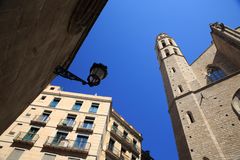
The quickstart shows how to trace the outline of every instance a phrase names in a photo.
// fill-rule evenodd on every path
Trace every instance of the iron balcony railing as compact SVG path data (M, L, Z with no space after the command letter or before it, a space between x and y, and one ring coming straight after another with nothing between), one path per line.
M44 147L49 147L63 149L70 151L86 152L87 153L89 151L91 144L86 142L81 142L80 140L80 142L76 140L71 140L54 137L51 137L49 136L44 144Z
M50 119L50 118L43 115L38 115L34 116L34 117L31 121L32 124L41 125L46 125L46 124Z
M124 135L118 128L114 127L112 127L111 131L116 134L120 137L127 142L131 144L132 142L132 141L129 137Z
M120 151L115 147L113 145L107 144L107 153L110 154L111 157L116 159L119 160L120 156Z
M32 145L38 140L39 136L38 134L29 132L19 132L15 138L14 137L13 141L19 143L23 143Z
M118 136L121 140L127 142L128 146L131 146L129 147L133 149L133 152L134 150L137 154L140 153L140 149L135 145L134 144L132 140L127 136L126 136L117 128L113 126L112 127L111 132Z
M58 129L61 129L72 130L75 125L76 121L74 120L69 119L65 118L67 119L61 119L57 126Z
M94 129L95 125L94 124L90 124L82 122L80 122L78 126L77 131L81 132L85 132L92 133Z

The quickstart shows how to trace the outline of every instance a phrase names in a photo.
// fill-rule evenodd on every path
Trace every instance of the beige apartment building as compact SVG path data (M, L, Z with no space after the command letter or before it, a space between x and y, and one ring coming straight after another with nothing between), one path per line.
M215 23L210 25L211 33L213 40L211 45L191 64L188 63L176 42L168 35L164 33L157 35L156 44L157 57L159 62L168 102L169 112L171 118L180 160L240 160L240 124L239 120L240 116L240 33L240 27L232 29L221 23ZM198 45L193 42L191 45Z
M89 95L62 91L60 87L49 85L31 104L0 137L0 160L84 160L136 160L141 159L141 144L142 138L141 134L125 121L117 112L112 109L112 98L93 95Z

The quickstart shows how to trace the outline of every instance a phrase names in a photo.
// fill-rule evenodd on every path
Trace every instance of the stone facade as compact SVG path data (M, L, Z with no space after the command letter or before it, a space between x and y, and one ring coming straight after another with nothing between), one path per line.
M240 158L240 133L239 129L240 125L239 120L240 110L239 95L240 82L239 84L240 76L240 29L233 30L222 24L216 23L210 25L212 32L213 41L209 48L195 60L192 64L188 64L180 49L172 38L164 33L157 36L156 45L156 50L162 76L168 101L169 111L171 118L180 160L236 160Z
M62 91L60 87L49 85L31 104L0 137L0 160L6 159L9 160L31 160L29 159L40 160L84 160L118 160L120 159L127 160L141 159L141 144L142 138L140 133L138 132L121 117L117 112L112 109L112 97L106 97ZM113 123L119 125L115 128L112 127ZM122 134L124 131L128 135ZM136 140L136 144L132 143Z
M0 5L0 51L1 49L0 58L0 101L1 105L0 110L0 122L5 122L0 124L0 135L12 123L55 77L54 70L58 65L68 68L84 40L103 8L107 2L107 0L93 0L89 1L79 0L35 0L31 1L7 0L1 0Z

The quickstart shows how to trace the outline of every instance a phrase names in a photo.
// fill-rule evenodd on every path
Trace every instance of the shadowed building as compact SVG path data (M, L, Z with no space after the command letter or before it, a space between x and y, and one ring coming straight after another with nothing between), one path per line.
M239 121L240 113L240 82L240 28L234 30L227 27L222 24L216 23L210 25L213 42L192 64L188 64L180 49L171 37L164 33L157 36L156 45L157 57L160 64L160 68L163 79L169 107L169 113L171 117L179 156L179 160L235 160L240 158L240 129L240 125Z
M0 112L0 134L4 131L19 115L40 93L51 81L56 76L53 72L56 66L60 65L66 68L70 65L78 50L107 1L108 0L93 0L89 1L85 0L31 0L27 1L11 0L1 0L0 5L0 51L0 105L1 103Z
M112 109L112 97L106 97L62 91L59 86L55 86L49 85L31 104L0 137L0 159L15 160L35 160L39 159L44 160L52 160L56 159L63 160L119 160L141 160L141 144L142 138L141 134L125 121L117 112Z
M143 151L142 149L141 160L155 160L151 157L150 152L151 151L146 150L148 151Z

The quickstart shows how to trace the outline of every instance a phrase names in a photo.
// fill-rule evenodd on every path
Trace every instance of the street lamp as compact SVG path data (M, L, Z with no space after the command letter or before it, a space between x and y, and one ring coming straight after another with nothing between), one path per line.
M84 85L88 84L90 87L99 85L102 79L104 79L107 75L107 66L104 65L100 63L94 63L91 68L90 71L90 73L86 81L80 78L64 68L60 66L57 66L54 72L56 74L68 79L73 80L79 81Z

